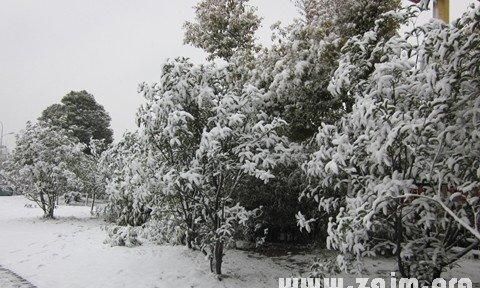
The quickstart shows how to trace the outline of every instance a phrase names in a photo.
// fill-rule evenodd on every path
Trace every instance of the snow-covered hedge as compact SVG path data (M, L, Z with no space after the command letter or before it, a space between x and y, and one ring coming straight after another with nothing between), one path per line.
M304 167L311 188L303 195L318 202L319 207L324 210L341 208L337 216L330 220L328 246L341 251L345 260L353 253L355 261L364 256L387 252L396 254L399 270L404 277L417 277L429 282L438 277L443 270L464 255L451 250L458 242L471 237L478 238L472 243L467 243L466 251L475 247L480 239L479 225L480 149L480 9L471 9L451 26L435 20L417 29L406 37L398 35L378 42L377 29L351 40L347 45L330 87L333 94L340 98L344 92L354 96L355 102L351 113L347 114L334 125L323 125L316 137L317 150ZM413 15L410 8L396 14L399 18ZM359 78L368 68L372 70L366 80ZM333 188L337 194L333 197L322 192ZM343 261L344 269L349 270L348 261ZM309 221L305 220L301 224L308 227Z

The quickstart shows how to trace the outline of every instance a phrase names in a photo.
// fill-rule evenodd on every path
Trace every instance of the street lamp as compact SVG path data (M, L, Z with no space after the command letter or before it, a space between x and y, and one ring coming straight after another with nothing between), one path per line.
M10 133L6 133L2 134L1 140L0 141L1 145L0 146L3 146L3 138L4 136L13 135L16 133L12 132L8 132Z
M4 126L2 121L0 121L0 128L1 126L0 135L0 147L3 147L3 138Z
M0 147L3 147L3 137L9 135L13 135L14 133L15 132L4 133L4 125L2 121L0 121Z
M0 160L2 160L3 156L3 152L4 146L6 149L6 146L3 145L3 137L5 136L14 134L13 132L5 133L4 132L4 125L2 121L0 121Z

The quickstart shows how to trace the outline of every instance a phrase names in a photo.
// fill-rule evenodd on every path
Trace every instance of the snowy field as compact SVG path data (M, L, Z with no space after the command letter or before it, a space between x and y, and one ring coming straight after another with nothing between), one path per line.
M190 251L183 247L145 245L133 248L111 247L103 243L107 234L101 229L105 224L100 220L90 218L89 207L73 206L60 206L56 212L57 220L41 220L42 212L39 208L25 208L25 203L31 203L22 197L0 197L0 265L15 272L39 288L110 287L163 287L278 287L277 278L297 272L287 265L283 267L272 259L249 255L240 251L228 251L225 260L225 270L226 278L219 282L209 271L208 262L202 254Z
M56 212L57 220L45 220L41 218L42 212L39 208L26 208L25 204L30 203L24 197L16 197L0 197L0 266L9 269L39 288L112 287L133 287L137 288L150 287L203 287L207 288L222 287L278 287L278 277L296 276L309 265L313 255L301 255L266 258L257 254L228 250L225 260L225 278L220 282L209 272L208 263L200 253L190 251L183 247L145 245L133 248L114 247L104 244L105 232L102 228L106 223L90 217L89 207L73 206L60 206ZM470 277L476 282L476 287L480 287L480 261L466 260L447 276ZM369 264L378 275L386 276L394 266L393 261L379 260L372 260Z

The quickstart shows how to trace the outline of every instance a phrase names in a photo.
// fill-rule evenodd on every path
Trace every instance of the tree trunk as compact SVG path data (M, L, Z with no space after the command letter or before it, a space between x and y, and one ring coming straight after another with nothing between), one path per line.
M191 249L195 250L195 245L192 244L197 236L195 230L195 225L196 211L196 207L194 207L190 221L190 228L189 230L187 239L188 243L188 248Z
M190 233L190 230L189 232L187 228L187 234L186 232L185 239L186 245L188 249L193 249L192 241L192 237Z
M433 281L436 279L440 278L442 273L442 268L440 267L434 267L433 269L432 280L431 278L427 284L428 286L432 285Z
M214 221L214 229L215 233L221 225L223 220L224 212L224 203L221 203L221 195L223 183L223 176L221 172L218 179L216 182L217 183L216 188L215 207L214 211L222 211L221 217L216 213L212 220ZM223 242L220 240L216 240L213 249L212 254L210 259L211 263L211 271L218 275L221 275L221 271L223 256Z
M94 207L95 203L96 195L97 194L93 193L92 198L91 209L90 213L93 214L94 212Z
M214 274L221 275L222 273L222 269L221 271L222 266L223 256L223 244L221 241L217 241L214 246L213 253L210 258L210 264L211 272L216 273Z
M48 211L47 210L47 206L44 195L42 191L40 191L39 195L40 201L40 205L42 209L43 210L45 215L46 215Z
M400 212L396 214L395 219L395 226L396 248L396 255L398 268L400 273L402 277L407 278L409 278L409 274L405 269L403 261L401 255L402 250L403 234L402 212L400 208Z
M52 205L48 205L46 209L46 211L44 211L44 218L53 219L54 217L54 206Z
M48 195L47 200L48 198L48 202L46 206L47 207L47 211L45 217L46 218L54 219L54 212L57 195Z

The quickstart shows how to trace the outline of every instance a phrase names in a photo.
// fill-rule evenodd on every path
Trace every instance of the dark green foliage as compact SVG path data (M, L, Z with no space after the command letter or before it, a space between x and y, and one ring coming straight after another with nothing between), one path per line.
M382 14L399 8L401 7L401 0L360 0L359 1L355 1L346 7L344 13L339 13L338 18L335 24L338 28L339 33L345 40L357 35L361 35L375 27L375 21L379 20ZM392 19L388 19L387 22L381 25L381 32L378 34L383 37L389 37L394 35L399 27L398 23Z
M42 113L39 120L50 123L52 125L59 126L65 129L71 130L76 138L89 147L91 139L104 140L105 144L110 144L113 140L113 132L110 126L111 119L109 115L105 110L103 106L97 103L94 96L83 90L78 92L72 91L63 97L60 104L54 104L46 108ZM87 147L87 153L90 153L90 149Z
M400 7L400 0L379 1L360 1L298 0L297 5L303 17L287 28L278 28L274 36L274 44L271 48L263 50L258 57L257 70L252 78L257 82L257 87L264 90L270 102L270 109L269 113L280 117L288 122L290 127L286 133L292 140L301 142L309 140L315 134L322 123L333 124L345 111L349 111L353 101L347 97L334 97L328 89L330 81L338 66L343 47L347 40L355 36L364 34L378 25L381 32L377 35L388 37L395 34L399 24L392 18L386 17L380 24L375 22L385 13Z
M300 202L297 198L305 187L303 180L302 172L298 166L293 165L288 167L282 166L275 170L276 179L272 179L267 183L251 177L241 188L235 200L248 209L254 209L261 207L262 214L255 220L262 225L262 229L258 230L256 236L263 236L264 229L268 229L266 236L267 242L291 242L300 243L310 242L313 240L325 240L326 235L321 235L317 229L313 229L312 233L303 232L298 228L295 216L298 211L305 210L312 211L316 207L307 207L312 205Z

